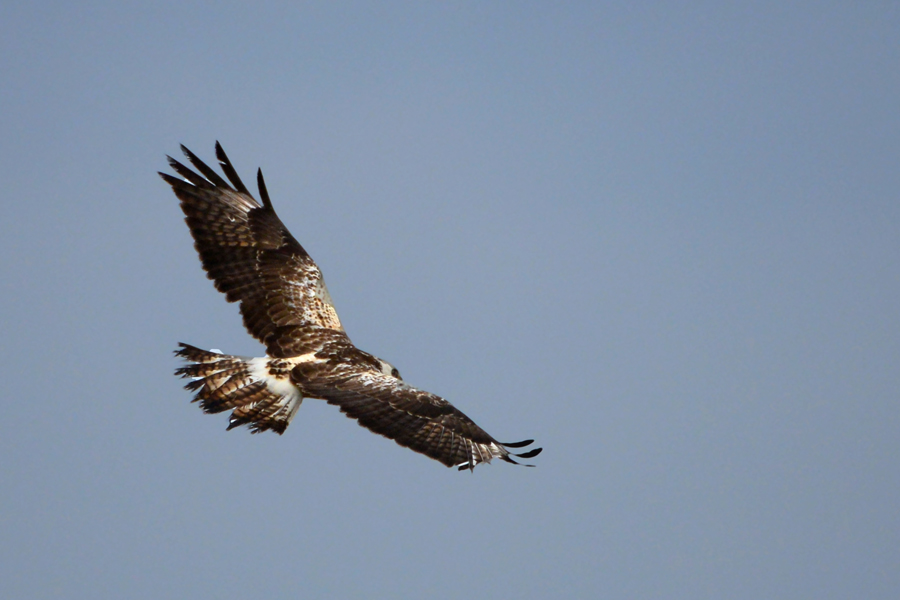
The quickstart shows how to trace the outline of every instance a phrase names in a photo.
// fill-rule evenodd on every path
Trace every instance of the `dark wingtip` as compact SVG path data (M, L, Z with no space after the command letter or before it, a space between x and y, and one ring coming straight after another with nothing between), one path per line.
M186 168L180 162L169 155L166 155L167 162L172 169L180 173L180 170Z
M218 139L215 144L216 156L224 172L236 190L237 191L252 197L249 191L243 183L224 151Z
M533 467L536 465L520 463L510 457L514 456L523 459L529 459L538 455L542 452L543 448L537 448L521 453L511 453L500 457L505 461L516 465L528 467ZM508 448L520 448L531 444L535 440L524 440L524 441L506 444L502 445Z
M504 446L510 448L519 448L527 446L533 443L535 441L532 439L522 441L513 443L500 443Z
M206 180L215 186L227 189L231 189L227 182L205 163L184 145L182 143L180 146L182 152L192 165L197 168Z
M196 173L182 163L172 157L167 155L167 161L169 165L182 179L182 181L162 173L164 180L174 186L184 186L184 182L187 182L195 187L206 188L211 187L210 180ZM199 169L204 173L210 169L204 165L205 169Z
M526 458L524 459L532 458L538 455L542 452L543 448L537 448L525 453L517 454L513 455L522 458Z
M261 169L259 167L257 175L257 179L258 187L261 199L264 207L274 211L267 190Z

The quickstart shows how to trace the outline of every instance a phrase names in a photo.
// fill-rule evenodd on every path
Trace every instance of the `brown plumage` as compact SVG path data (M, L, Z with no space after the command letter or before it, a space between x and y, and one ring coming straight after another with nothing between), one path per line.
M182 150L197 172L169 156L170 167L184 179L160 173L179 199L204 269L229 302L238 302L247 331L266 346L266 357L254 358L226 355L183 344L176 354L192 363L176 370L176 374L193 380L184 387L196 392L195 399L208 414L232 410L229 428L247 424L253 433L269 430L283 433L305 397L324 399L365 427L448 466L472 469L478 464L498 458L518 465L510 456L529 458L540 454L541 448L514 455L508 449L525 447L533 442L499 443L445 399L406 384L392 365L356 348L345 333L317 265L276 216L260 170L257 175L261 205L250 194L217 141L216 154L228 182L182 145Z

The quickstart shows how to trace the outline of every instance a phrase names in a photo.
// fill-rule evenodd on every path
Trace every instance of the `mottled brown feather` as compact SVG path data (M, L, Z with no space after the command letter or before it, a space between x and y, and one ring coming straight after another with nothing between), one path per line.
M320 271L303 247L296 241L280 220L271 205L261 206L246 190L221 148L217 144L217 153L222 167L236 190L185 147L185 155L201 175L174 159L169 159L170 165L184 180L161 173L162 178L170 185L178 198L204 269L229 302L239 302L245 326L252 335L265 344L271 356L295 356L309 350L301 344L304 336L289 336L289 340L277 338L291 329L318 328L343 331Z
M377 359L353 347L338 348L337 341L326 349L329 354L345 358L325 365L318 363L298 364L291 373L292 382L300 388L304 396L323 399L339 408L349 417L356 419L361 426L449 466L463 465L469 468L496 457L514 463L507 449L446 400L428 392L414 388L395 378L372 368L361 368L369 359L377 363Z

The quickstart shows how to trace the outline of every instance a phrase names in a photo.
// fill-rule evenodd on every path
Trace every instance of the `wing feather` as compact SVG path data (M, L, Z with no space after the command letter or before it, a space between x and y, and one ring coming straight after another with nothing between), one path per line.
M260 171L257 178L263 203L259 204L247 190L218 141L215 153L228 182L183 145L182 150L197 172L169 156L169 165L182 179L160 172L161 177L171 186L179 200L204 269L229 302L238 302L245 326L251 334L266 345L271 356L290 356L300 354L311 349L303 345L304 336L288 335L293 328L320 328L344 332L318 266L282 223L273 209Z
M307 396L321 398L338 407L349 417L356 419L361 426L395 441L400 445L421 453L446 465L472 469L478 464L497 458L516 464L506 445L496 440L445 399L408 385L392 376L368 370L355 372L351 366L329 374L321 371L317 365L299 365L292 372L292 380ZM540 449L528 452L528 456L536 456ZM524 444L520 442L511 447L519 447Z
M232 189L227 182L212 169L201 160L192 152L188 148L182 144L180 147L183 153L189 160L194 167L198 169L201 173L213 186L225 189Z
M243 183L232 164L225 153L220 143L216 140L215 149L217 158L222 169L237 191L251 197L250 192Z

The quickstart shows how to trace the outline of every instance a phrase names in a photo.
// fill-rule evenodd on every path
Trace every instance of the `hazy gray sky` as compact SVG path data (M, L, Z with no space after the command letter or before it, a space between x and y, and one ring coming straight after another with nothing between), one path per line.
M460 598L891 599L900 597L900 193L900 6L888 2L656 3L272 3L6 2L0 8L0 156L5 202L0 228L4 396L0 460L0 597L13 599L176 598ZM363 430L324 402L306 400L285 436L226 430L227 416L204 416L173 374L177 341L249 356L263 352L202 272L173 193L156 175L182 142L211 163L218 138L247 183L262 166L276 210L322 268L346 329L356 345L394 363L411 383L446 397L500 440L534 437L545 449L533 470L498 463L460 474Z

